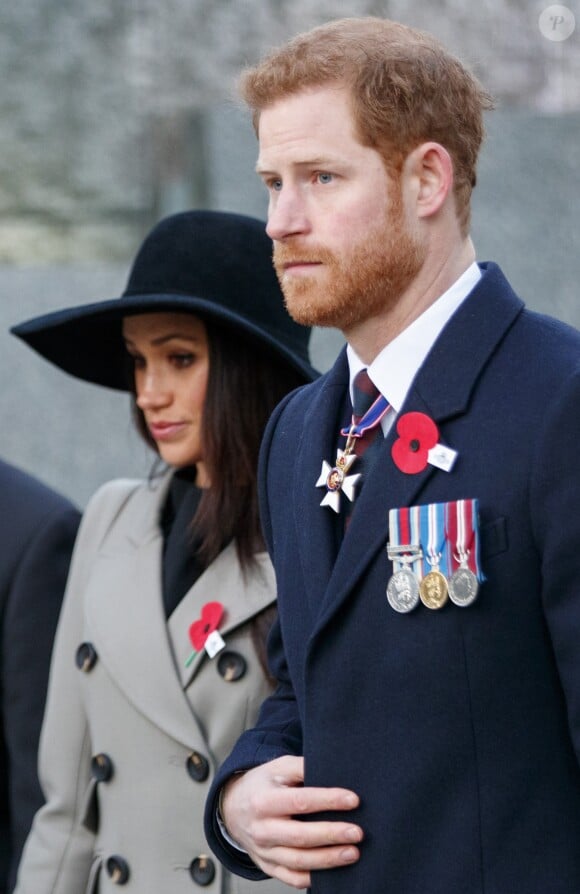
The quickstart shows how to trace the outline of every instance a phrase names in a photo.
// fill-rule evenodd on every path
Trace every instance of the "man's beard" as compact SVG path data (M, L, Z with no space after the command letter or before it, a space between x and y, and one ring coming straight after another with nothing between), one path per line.
M400 196L395 196L382 222L367 235L363 243L355 244L339 256L326 248L302 247L299 237L274 244L274 263L289 313L297 323L312 326L335 327L344 332L362 322L394 307L402 294L422 268L425 253L418 241L413 238L405 223ZM285 276L284 264L295 260L319 262L323 265L314 275Z

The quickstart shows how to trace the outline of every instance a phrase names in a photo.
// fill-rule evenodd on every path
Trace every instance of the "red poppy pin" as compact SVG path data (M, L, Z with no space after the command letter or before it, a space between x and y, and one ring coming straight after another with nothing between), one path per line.
M189 628L189 636L194 650L186 661L186 667L190 665L196 654L205 648L207 649L208 641L217 631L224 614L224 606L219 602L208 602L202 608L200 618L193 622ZM212 655L208 649L211 658L216 653L214 650ZM217 634L222 644L221 637Z
M424 413L414 412L409 412L399 418L396 425L396 430L399 437L392 446L392 457L397 467L406 474L416 474L423 471L429 463L445 471L450 471L457 456L455 451L438 443L439 433L437 426L433 420Z

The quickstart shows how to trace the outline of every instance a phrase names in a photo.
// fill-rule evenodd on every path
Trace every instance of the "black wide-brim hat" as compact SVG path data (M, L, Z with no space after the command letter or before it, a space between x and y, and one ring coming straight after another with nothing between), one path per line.
M122 336L122 319L127 316L160 311L190 312L209 322L216 321L229 327L286 361L309 382L319 374L310 364L308 348L311 330L294 322L287 312L272 262L272 245L262 221L239 214L210 211L187 211L170 216L159 222L145 239L134 261L125 290L120 298L72 307L37 317L12 327L11 331L46 359L75 377L118 390L129 390L127 355Z

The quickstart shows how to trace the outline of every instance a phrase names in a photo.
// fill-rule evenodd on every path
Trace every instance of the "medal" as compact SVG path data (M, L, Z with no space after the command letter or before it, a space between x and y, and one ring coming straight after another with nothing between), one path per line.
M394 565L394 572L387 583L386 594L389 605L396 611L400 613L409 613L418 605L420 600L419 589L419 580L412 566L420 565L422 554L421 548L418 542L413 543L413 538L418 535L418 524L413 524L412 511L408 508L389 510L389 535L390 539L387 545L387 556Z
M355 496L355 487L361 477L361 474L348 475L349 468L357 458L355 454L346 450L338 450L335 466L323 461L320 475L316 483L317 487L326 486L327 492L319 505L323 506L327 505L337 513L340 511L340 493L343 492L348 499L352 502Z
M469 606L476 600L479 588L478 580L481 579L478 557L477 504L477 500L461 500L446 505L446 522L447 536L452 549L452 560L458 566L449 579L449 597L454 604L461 607Z
M315 487L326 487L327 492L319 504L323 506L327 506L337 513L340 513L340 494L343 493L352 503L356 497L355 488L362 476L359 472L352 475L347 474L350 468L357 458L355 451L357 441L369 430L378 425L391 406L383 396L379 395L365 414L356 422L353 415L351 427L340 431L347 439L344 450L338 450L335 465L331 466L328 462L323 461L320 475L316 483Z
M391 607L396 611L400 613L407 613L413 610L419 604L419 584L415 575L407 566L403 566L392 575L387 584L387 599Z
M436 610L442 608L448 597L448 589L447 580L444 574L434 568L434 569L427 573L420 583L419 592L422 603L428 608Z
M445 503L435 503L389 510L389 541L386 554L395 567L387 585L387 601L395 611L404 613L412 611L420 601L431 610L442 609L449 599L455 606L468 607L477 599L480 582L484 580L479 560L478 500L471 499Z
M465 565L461 565L452 575L449 581L449 597L454 604L462 607L467 606L473 603L477 597L479 587L476 575Z
M434 610L442 608L448 599L448 586L446 576L440 568L442 564L446 571L446 561L444 557L445 535L444 504L428 504L419 507L420 517L421 541L426 561L431 569L424 576L419 586L420 599L426 607Z

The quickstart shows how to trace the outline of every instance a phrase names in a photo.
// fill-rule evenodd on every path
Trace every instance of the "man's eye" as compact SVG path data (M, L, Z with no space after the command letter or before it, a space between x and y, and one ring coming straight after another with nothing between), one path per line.
M317 177L318 181L322 184L326 184L332 182L333 178L333 175L327 172L318 172Z

